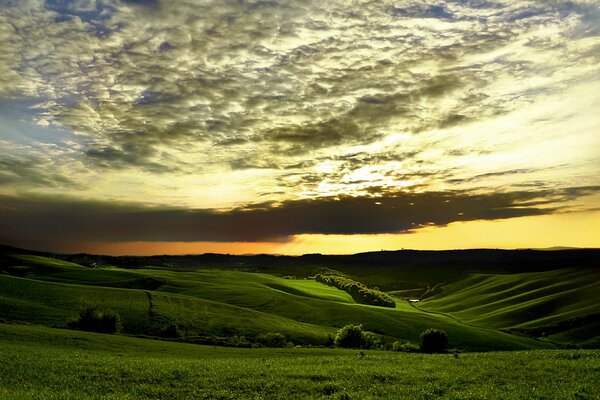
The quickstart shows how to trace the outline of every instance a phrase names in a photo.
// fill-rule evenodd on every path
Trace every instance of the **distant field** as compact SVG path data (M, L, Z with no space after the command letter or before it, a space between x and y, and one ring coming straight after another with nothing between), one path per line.
M356 350L326 349L236 349L193 345L31 326L0 324L0 399L12 399L275 399L314 398L353 399L519 399L599 399L600 350L550 350L476 353L432 355L397 353L381 351L365 351L363 357Z

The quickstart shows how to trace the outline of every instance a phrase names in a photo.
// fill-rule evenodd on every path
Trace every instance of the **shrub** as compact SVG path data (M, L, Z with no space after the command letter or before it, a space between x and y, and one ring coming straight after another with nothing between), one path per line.
M108 309L103 309L97 306L89 307L80 312L79 316L74 320L69 322L68 325L70 328L93 332L104 333L118 333L121 328L121 323L119 314L115 311Z
M327 337L326 346L329 347L333 347L335 345L335 341L333 336L330 334L328 334Z
M170 324L161 332L161 336L165 338L178 338L182 336L181 332L176 324Z
M243 336L238 336L236 335L228 337L221 337L212 335L210 336L190 336L186 337L186 342L195 344L210 345L217 346L240 347L257 347L259 345L251 343Z
M428 353L441 353L446 351L448 346L448 338L447 334L443 330L435 329L429 329L420 334L421 344L421 351Z
M230 337L228 341L228 346L237 347L251 347L251 343L247 340L245 336L241 336L235 335L231 337Z
M335 346L345 348L353 348L368 349L373 347L375 343L375 335L371 332L363 331L362 325L354 325L350 324L339 329L334 340Z
M256 342L264 347L286 347L287 343L285 336L283 334L276 332L271 332L267 333L261 334L256 337Z
M393 344L392 348L394 351L401 352L418 352L420 348L419 347L418 345L408 342L395 341Z
M368 349L382 349L383 345L382 341L379 339L375 333L367 331L363 332L363 348Z

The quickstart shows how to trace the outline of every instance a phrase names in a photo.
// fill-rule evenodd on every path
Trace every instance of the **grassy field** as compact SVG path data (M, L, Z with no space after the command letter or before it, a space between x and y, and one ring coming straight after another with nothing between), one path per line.
M443 313L470 324L497 329L512 329L526 332L530 330L559 342L569 342L591 347L600 347L600 282L594 270L573 268L551 271L505 275L473 274L467 278L443 287L443 292L418 304L420 309Z
M600 282L597 271L590 267L557 268L524 273L503 270L497 265L495 274L460 267L454 275L449 267L373 267L370 276L362 266L346 267L345 273L354 279L362 277L374 286L380 281L397 300L395 309L358 304L345 292L306 278L289 277L292 267L271 265L268 274L258 268L173 267L136 265L135 270L102 263L100 268L24 252L0 255L0 323L0 341L0 399L292 399L296 398L373 399L600 399L600 325ZM443 329L449 335L449 347L467 352L432 355L375 350L363 351L325 348L339 328L347 324L361 324L388 345L395 341L418 343L420 333L429 328ZM80 310L97 305L119 313L123 327L121 335L105 335L64 329ZM277 349L213 347L190 343L224 343L221 339L243 336L256 344L261 334L279 332L295 347ZM413 307L404 299L422 296L426 291L430 295ZM564 346L597 348L594 350L557 350Z
M386 352L331 349L237 349L195 345L55 329L46 327L0 324L0 399L7 399L272 399L318 398L349 399L568 399L599 399L600 350L549 350L477 353L428 355Z
M114 267L102 268L89 268L39 256L19 255L14 258L22 265L10 267L21 276L0 275L0 318L9 321L21 321L52 326L66 326L68 320L76 316L78 310L95 305L114 309L122 316L124 333L160 336L169 326L175 325L184 337L211 336L240 336L253 337L266 332L279 332L295 344L326 344L339 327L349 324L362 324L365 329L381 334L381 339L390 343L397 339L417 343L420 333L429 328L444 329L450 337L450 347L474 351L489 350L522 350L554 347L549 343L484 327L468 325L448 316L422 312L399 300L395 309L356 304L347 293L312 280L302 279L286 279L268 274L226 270L172 271L152 268L129 270Z

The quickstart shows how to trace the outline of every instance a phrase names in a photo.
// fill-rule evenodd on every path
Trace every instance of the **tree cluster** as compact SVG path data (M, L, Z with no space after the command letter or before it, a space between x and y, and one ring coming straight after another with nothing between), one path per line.
M341 276L319 274L315 276L316 281L332 286L345 291L357 302L363 304L394 308L396 304L392 297L379 290L369 288L361 283Z
M384 342L373 333L368 331L364 331L362 325L357 325L349 324L339 329L335 337L334 343L336 347L344 348L367 349L390 349ZM448 350L448 337L445 331L437 329L427 329L420 334L420 346L409 342L403 342L399 340L393 343L391 349L400 352L444 353Z
M364 331L362 325L354 325L350 324L339 329L334 341L336 347L346 348L369 349L374 348L376 341L376 337L372 332Z

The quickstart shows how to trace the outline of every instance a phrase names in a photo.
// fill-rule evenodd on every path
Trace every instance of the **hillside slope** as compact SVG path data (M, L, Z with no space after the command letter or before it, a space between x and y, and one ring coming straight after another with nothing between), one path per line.
M419 303L419 308L428 311L443 313L470 324L521 333L565 343L571 342L592 347L600 346L600 276L595 269L585 268L572 268L551 271L513 274L473 274L462 280L443 286L440 293Z
M0 318L10 321L22 321L53 326L63 326L81 309L94 304L114 309L122 315L125 334L159 335L171 325L176 325L185 337L212 335L222 336L241 335L252 337L265 332L280 332L295 343L324 344L337 328L349 323L359 324L391 340L399 339L417 342L421 331L434 327L446 330L450 337L450 346L472 350L505 350L543 348L550 346L542 342L493 330L465 325L451 318L418 311L401 301L394 309L355 304L347 293L311 280L286 279L266 274L235 271L212 271L208 270L175 272L162 269L89 268L71 264L65 264L41 257L15 256L15 263L22 264L4 268L5 272L18 271L20 276L0 275ZM149 288L138 288L148 283Z

